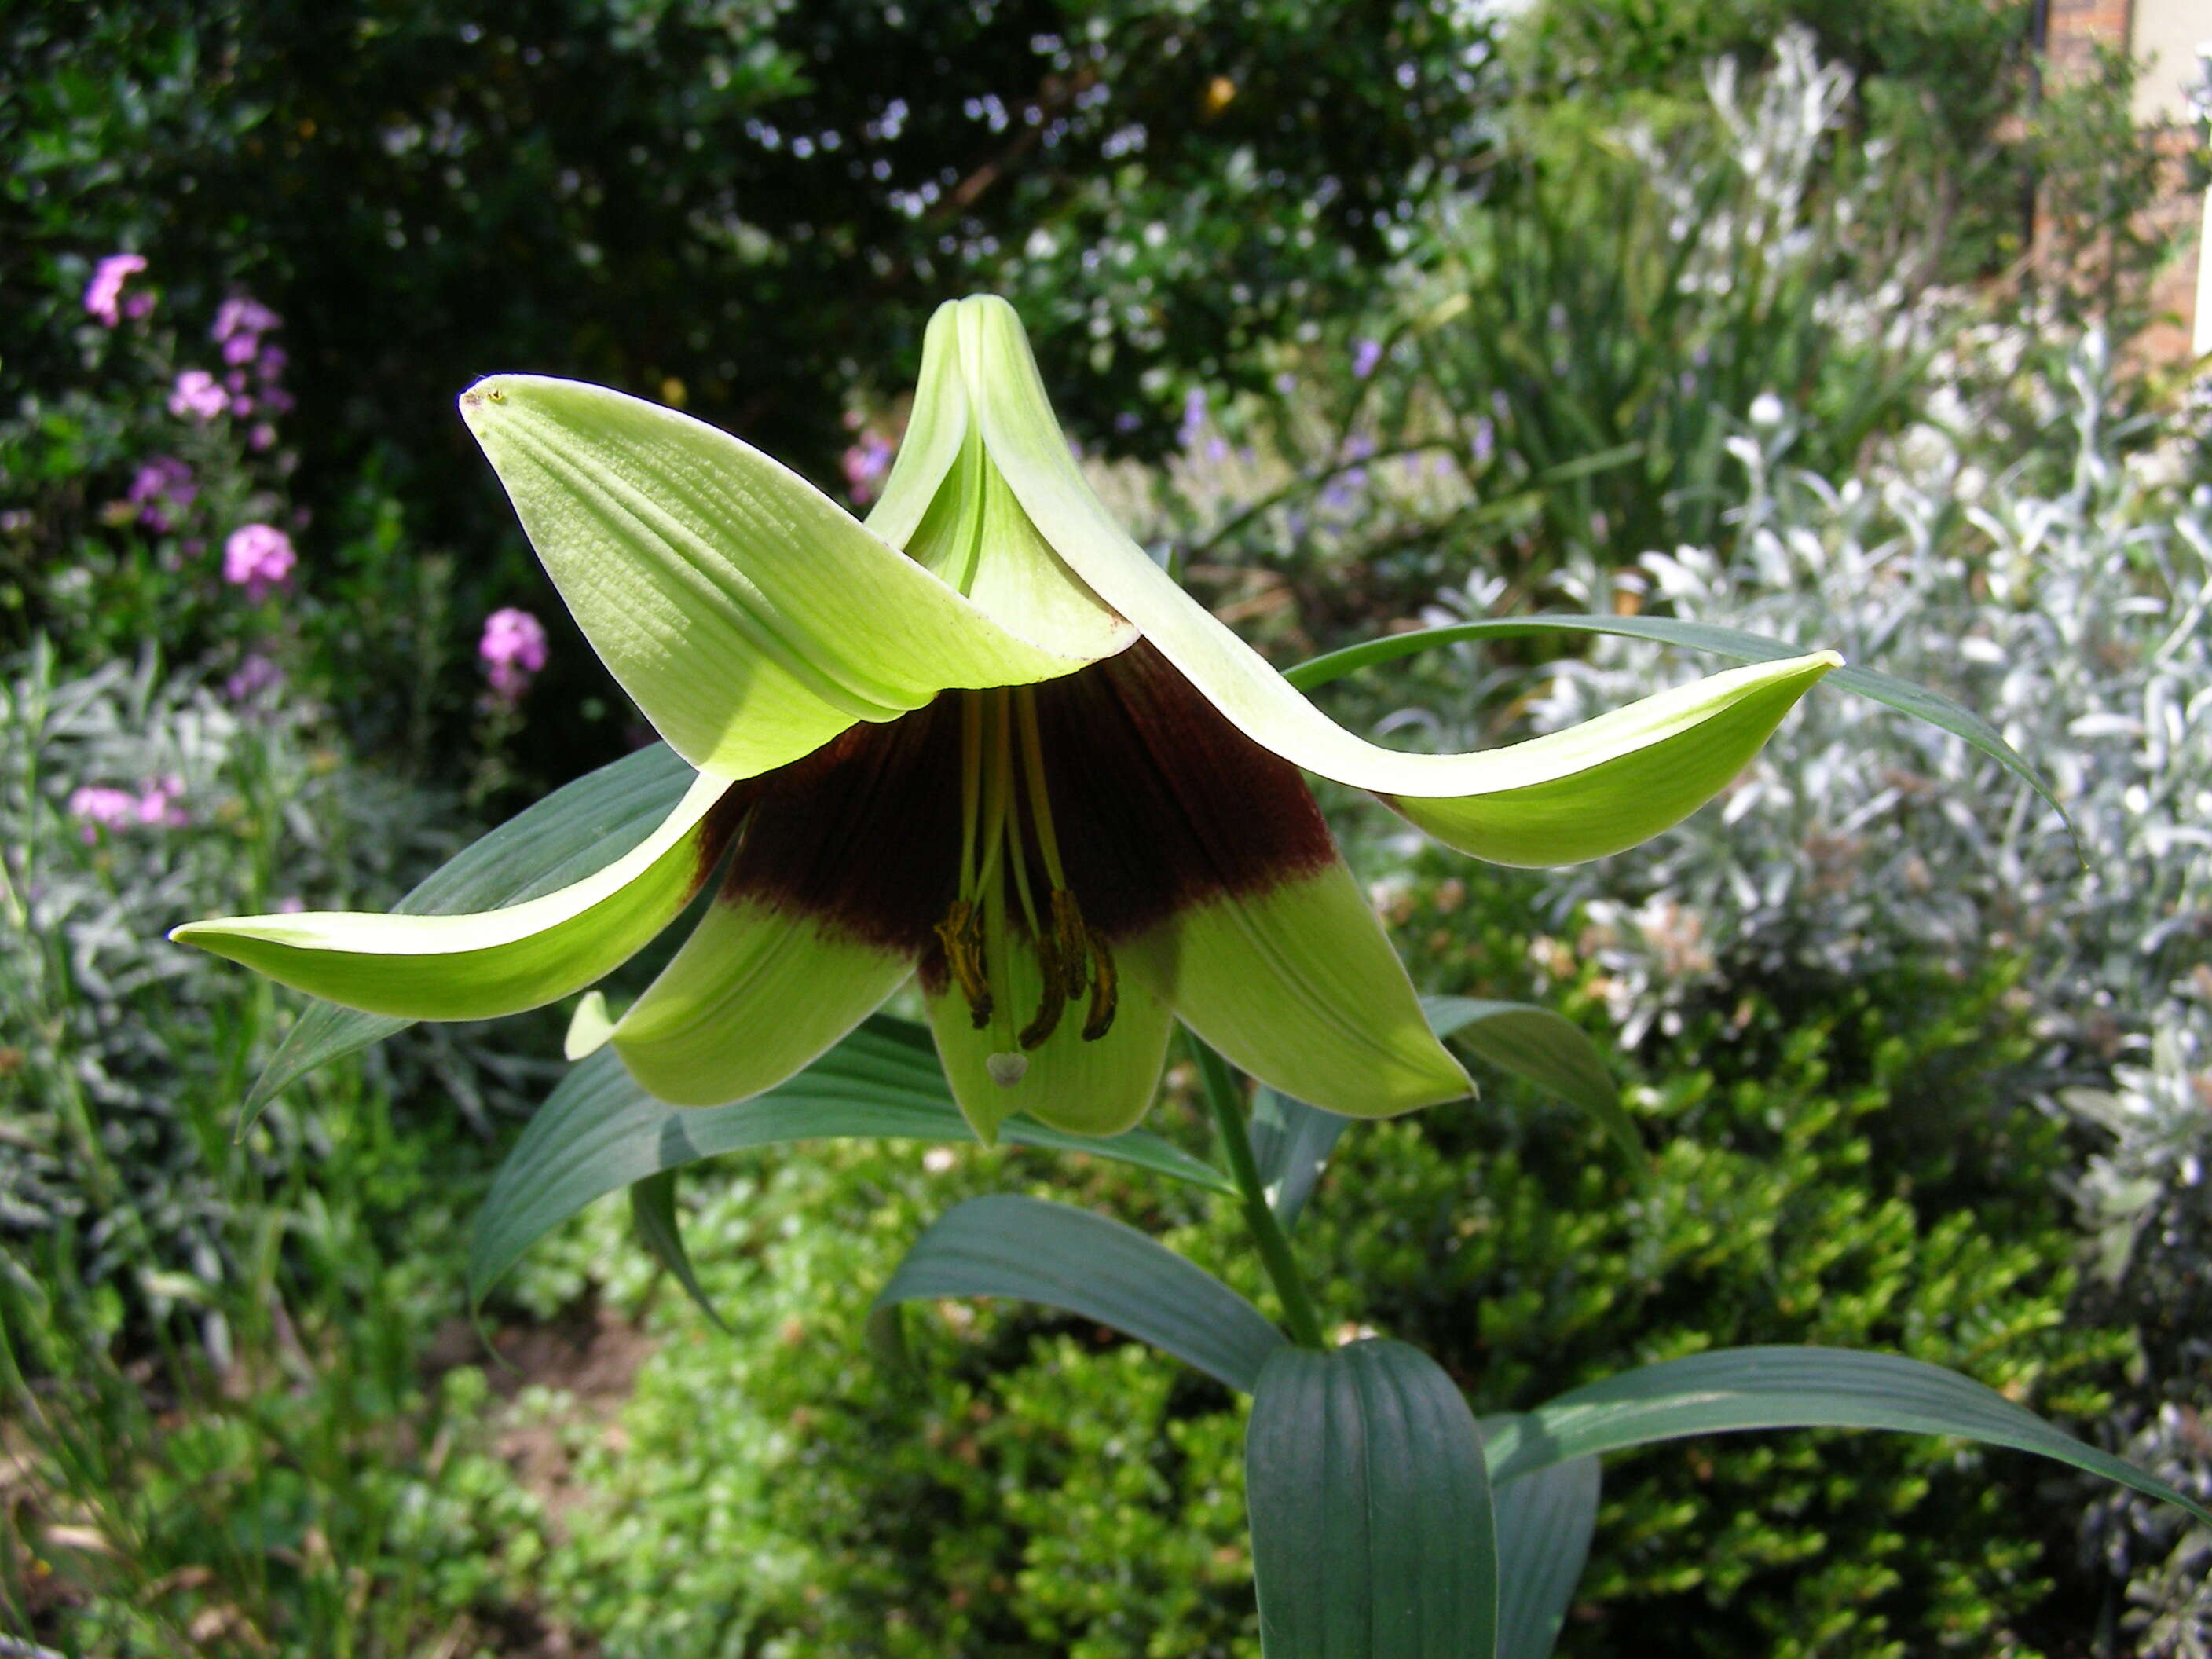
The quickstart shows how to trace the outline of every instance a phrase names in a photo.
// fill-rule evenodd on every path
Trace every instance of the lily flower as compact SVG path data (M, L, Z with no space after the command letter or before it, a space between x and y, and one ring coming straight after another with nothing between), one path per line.
M1721 791L1837 657L1829 652L1720 673L1553 734L1481 753L1415 755L1375 746L1332 721L1194 599L1116 525L1077 467L1012 307L985 296L946 304L931 321L909 431L866 523L757 449L687 416L591 385L514 374L480 380L460 407L584 635L695 778L667 820L625 856L544 897L472 915L304 914L197 922L174 933L320 998L403 1018L477 1019L545 1004L591 987L670 923L710 880L715 894L687 943L619 1019L591 997L570 1033L572 1058L608 1041L643 1088L672 1103L717 1104L773 1087L811 1062L917 973L951 1090L982 1139L1018 1110L1074 1133L1117 1133L1146 1112L1176 1018L1243 1069L1291 1096L1352 1117L1388 1116L1471 1093L1465 1071L1430 1032L1407 977L1331 838L1303 772L1370 791L1436 839L1480 859L1516 866L1567 863L1619 851L1669 826Z

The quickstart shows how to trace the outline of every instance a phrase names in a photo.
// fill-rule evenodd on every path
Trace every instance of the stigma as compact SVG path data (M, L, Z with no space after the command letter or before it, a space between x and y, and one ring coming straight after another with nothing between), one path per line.
M951 984L965 1001L974 1029L995 1033L987 1070L1001 1086L1013 1086L1027 1071L1027 1054L1044 1044L1080 1006L1082 1040L1093 1042L1107 1035L1115 1021L1118 983L1112 954L1104 939L1086 922L1066 872L1052 811L1034 694L1024 688L960 693L962 828L957 896L934 928Z

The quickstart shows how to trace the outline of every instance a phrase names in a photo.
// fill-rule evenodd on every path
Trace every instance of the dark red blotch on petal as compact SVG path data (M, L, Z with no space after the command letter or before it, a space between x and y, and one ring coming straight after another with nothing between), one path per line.
M1079 673L1032 687L1055 833L1069 884L1089 926L1110 941L1139 934L1182 910L1225 895L1256 893L1330 863L1336 848L1299 770L1238 732L1148 644L1142 643ZM927 978L942 979L941 948L934 931L957 896L961 826L960 696L954 691L894 723L856 726L802 761L733 787L709 823L716 852L737 817L744 823L721 894L773 902L872 943L915 954ZM1048 890L1040 850L1031 839L1029 866L1035 893Z
M736 787L747 792L742 835L720 891L723 898L760 898L810 915L868 943L917 954L933 942L933 925L943 917L956 893L961 823L960 709L950 693L921 709L886 724L860 723L797 763Z
M1113 940L1144 932L1176 912L1228 894L1253 894L1329 863L1337 854L1329 830L1299 769L1243 735L1146 641L1073 677L1036 688L1040 730L1051 801L1066 872L1089 924Z

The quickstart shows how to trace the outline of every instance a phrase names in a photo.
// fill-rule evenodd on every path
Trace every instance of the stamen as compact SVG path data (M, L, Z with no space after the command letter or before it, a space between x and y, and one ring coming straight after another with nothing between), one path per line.
M987 1018L975 1021L975 1029L981 1030L987 1023L992 1030L994 1050L1000 1054L1017 1053L1018 1042L1009 1008L1012 988L1011 965L1013 956L1009 947L1006 898L1003 883L993 881L987 860L986 876L987 886L981 905L985 945L987 974L995 968L996 980L989 994ZM1018 1078L1018 1073L1012 1079L1001 1079L1009 1085Z
M1111 952L1105 941L1095 930L1086 929L1086 937L1094 971L1090 1012L1081 1034L1084 1041L1097 1041L1110 1031L1117 1007L1117 975Z
M975 891L976 848L982 771L982 700L980 695L971 693L960 696L962 730L962 808L963 816L959 891L963 899L972 899Z
M1089 941L1088 930L1073 893L1062 887L1051 895L1055 954L1062 973L1063 993L1070 1000L1083 994L1089 975Z
M1027 687L1014 693L1014 702L1018 719L1028 796L1040 852L1053 889L1066 890L1067 883L1060 855L1047 787L1040 732L1034 696Z
M1043 1043L1057 1027L1068 995L1066 988L1066 968L1062 959L1055 936L1050 929L1033 928L1032 935L1038 956L1042 985L1041 1002L1036 1015L1020 1034L1019 1043L1024 1050L1034 1049Z
M987 701L988 729L982 743L988 744L982 807L981 852L975 895L980 900L992 889L1006 836L1012 760L1011 736L1003 691L980 694L978 701Z
M934 926L943 947L949 973L969 1005L974 1029L981 1030L989 1024L994 1006L980 917L975 906L965 898L956 899L945 919Z
M1117 978L1109 948L1085 922L1066 879L1053 819L1034 696L1026 689L965 693L961 698L963 827L958 897L936 928L951 977L969 1004L973 1028L994 1030L995 1051L986 1058L990 1073L1003 1087L1016 1085L1027 1072L1026 1052L1042 1046L1056 1032L1067 1005L1091 992L1082 1038L1096 1042L1111 1029L1117 1004ZM1041 991L1036 1012L1017 1034L1000 992L1011 992L1010 910L1017 902L1037 958ZM1048 905L1040 908L1030 866L1033 854L1049 883Z

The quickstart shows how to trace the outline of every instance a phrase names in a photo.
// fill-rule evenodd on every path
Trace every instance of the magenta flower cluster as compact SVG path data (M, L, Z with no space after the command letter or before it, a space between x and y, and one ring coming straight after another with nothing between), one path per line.
M171 414L180 418L191 417L204 423L224 413L229 400L224 389L210 372L201 369L187 369L179 374L167 403Z
M188 822L179 803L184 793L182 781L173 775L166 775L136 792L105 786L84 785L72 793L68 800L68 813L79 823L82 839L89 845L96 842L102 830L114 830L132 826L179 827Z
M148 268L144 257L132 252L118 252L100 259L82 298L84 310L107 328L116 327L125 313L135 319L146 316L153 306L154 295L143 291L125 297L124 290L128 279Z
M198 487L191 468L179 458L161 455L143 465L127 491L127 501L138 508L138 521L158 532L175 529L198 495Z
M249 653L225 682L225 694L233 703L247 703L281 686L284 679L283 671L270 659L258 653Z
M486 619L477 651L494 694L509 703L519 698L537 672L543 671L548 659L546 634L541 623L530 612L509 606L492 612Z
M275 445L277 434L269 418L288 413L295 404L281 381L289 360L284 351L267 337L281 326L281 319L270 308L247 296L235 296L222 302L210 332L227 367L221 378L205 369L182 370L173 386L168 405L173 415L205 423L226 413L240 420L256 420L248 434L248 446L259 452Z
M286 585L297 558L289 538L280 528L264 523L251 523L235 529L226 540L222 572L226 581L246 588L248 599L258 601L272 590Z

